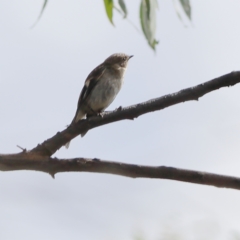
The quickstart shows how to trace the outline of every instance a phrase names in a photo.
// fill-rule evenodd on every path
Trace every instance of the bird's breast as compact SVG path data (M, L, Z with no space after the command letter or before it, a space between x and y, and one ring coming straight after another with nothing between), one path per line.
M111 71L105 71L103 75L98 81L91 93L88 99L88 105L89 105L91 109L97 112L102 111L108 107L113 101L120 90L123 83L124 71L119 72L115 73Z

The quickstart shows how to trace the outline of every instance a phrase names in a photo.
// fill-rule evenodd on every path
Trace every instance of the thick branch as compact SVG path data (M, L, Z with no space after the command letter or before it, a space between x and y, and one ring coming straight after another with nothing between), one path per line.
M92 117L89 119L80 121L76 124L67 128L66 130L57 133L56 135L40 144L30 151L33 153L39 154L43 156L50 156L56 152L60 148L68 142L83 132L99 126L122 120L131 119L136 118L141 115L158 110L161 110L167 107L180 103L187 101L193 100L197 100L205 94L218 89L224 87L232 86L240 82L240 71L236 72L233 72L215 79L209 81L198 85L194 87L187 88L175 93L167 95L141 103L117 110L109 113L105 113L103 117Z
M87 120L83 120L50 138L30 151L23 150L23 153L0 155L0 171L25 170L33 170L45 172L53 175L59 172L75 171L86 172L106 173L136 178L138 177L149 178L155 178L175 180L181 181L227 188L240 189L240 178L187 170L162 166L156 167L144 166L121 163L102 161L98 159L86 159L82 158L70 159L55 159L49 157L54 153L64 144L84 131L109 123L126 119L132 119L146 113L163 109L178 103L191 100L195 100L207 93L226 86L231 86L240 82L240 72L234 72L190 88L185 89L173 94L168 95L142 103L109 113L106 113L103 118L97 117L93 117Z
M87 159L83 158L67 159L61 159L42 157L32 159L27 152L14 155L0 155L0 170L4 171L21 170L33 170L45 172L50 174L54 177L55 174L61 172L85 172L104 173L136 178L146 178L165 179L174 180L198 184L216 186L216 187L237 189L240 190L240 178L233 177L214 174L204 172L179 169L171 167L161 166L156 167L137 165L122 163L105 161L97 159Z

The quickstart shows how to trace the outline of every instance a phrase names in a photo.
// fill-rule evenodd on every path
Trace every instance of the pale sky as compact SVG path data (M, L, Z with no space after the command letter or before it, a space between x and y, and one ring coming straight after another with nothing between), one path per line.
M115 12L114 20L115 28L110 24L106 16L102 1L75 1L51 0L38 24L30 30L38 15L44 0L2 1L0 9L0 113L1 117L0 132L0 153L20 152L16 145L30 149L64 129L74 116L80 91L89 72L112 53L122 52L135 56L130 60L123 88L108 110L141 102L199 84L235 70L240 70L240 13L240 1L233 0L192 1L192 24L185 19L183 23L179 20L175 12L172 1L159 1L159 10L157 14L157 37L160 41L156 54L149 48L142 34L137 32L132 25L125 21ZM39 172L27 171L0 172L0 239L9 240L29 239L88 240L132 240L138 233L147 240L168 239L200 240L205 239L217 240L228 239L232 240L240 238L240 191L166 180L134 179L105 174L83 173L63 173L57 174L54 181L49 175ZM162 165L236 176L240 177L240 103L239 99L240 85L209 93L197 102L187 102L156 112L142 116L132 121L122 121L91 130L84 138L78 137L72 141L69 149L62 148L53 156L61 158L86 157L96 157L100 159L156 166ZM129 19L139 28L139 1L126 1L129 9Z

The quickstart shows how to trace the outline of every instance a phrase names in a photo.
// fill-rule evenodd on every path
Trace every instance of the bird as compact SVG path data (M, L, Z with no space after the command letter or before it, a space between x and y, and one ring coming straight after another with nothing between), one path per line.
M86 79L78 100L77 109L74 117L70 125L70 126L76 123L87 116L87 118L96 115L101 116L101 113L112 103L119 92L123 84L125 71L126 71L129 59L133 57L133 55L128 55L124 53L116 53L111 55L102 63L92 70ZM67 148L69 147L70 141L64 146ZM88 131L81 133L82 138Z

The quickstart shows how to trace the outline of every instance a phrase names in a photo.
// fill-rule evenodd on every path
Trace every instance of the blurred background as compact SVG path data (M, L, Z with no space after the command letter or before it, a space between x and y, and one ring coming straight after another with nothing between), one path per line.
M41 10L43 0L2 1L0 7L0 153L12 153L21 151L15 145L30 149L65 128L74 116L80 91L89 72L112 53L121 52L134 55L129 64L123 88L108 110L112 110L120 106L128 106L199 84L235 70L240 70L240 13L240 1L234 0L192 1L192 23L186 18L181 22L176 14L173 2L160 0L157 15L157 38L161 42L156 47L156 53L150 49L143 35L114 11L114 28L108 21L102 1L50 0L38 24L31 29ZM54 180L48 175L40 172L26 171L0 172L0 238L5 240L26 239L56 239L121 240L144 239L148 240L173 239L197 240L206 239L240 239L240 191L197 185L168 180L134 179L104 174L82 173L61 173L56 175ZM156 112L144 115L132 121L122 121L94 129L83 138L77 137L72 141L69 149L62 148L54 156L59 158L96 157L100 159L155 166L162 165L236 176L240 177L240 103L239 99L240 85L215 91L203 97L198 101L187 102ZM139 29L139 1L126 1L129 13L129 18Z

